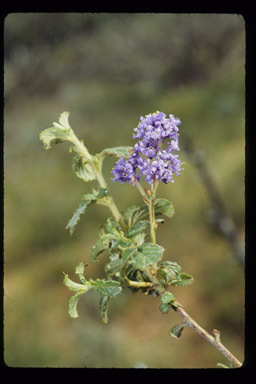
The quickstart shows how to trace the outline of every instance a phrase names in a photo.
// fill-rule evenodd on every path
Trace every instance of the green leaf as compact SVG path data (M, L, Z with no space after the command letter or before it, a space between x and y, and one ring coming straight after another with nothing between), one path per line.
M137 206L132 206L130 207L125 211L123 215L126 222L127 222L128 228L129 228L134 224L136 223L133 223L133 217L135 213L136 212L141 208Z
M173 306L177 306L176 300L172 293L170 292L165 292L161 297L161 301L160 310L164 313L168 313L172 305Z
M173 301L174 299L175 301L175 298L171 292L165 292L161 297L161 301L163 304L167 304Z
M129 228L133 226L139 221L142 219L147 218L149 214L149 210L147 205L140 207L136 206L132 206L127 209L124 213L124 218L125 218ZM155 216L164 215L170 218L174 215L174 208L171 202L170 203L167 199L161 198L159 198L154 201Z
M171 307L171 304L170 303L164 304L162 303L159 308L160 308L160 311L165 314L167 314L169 311Z
M123 251L122 257L121 261L122 260L121 274L123 275L125 270L127 266L128 261L130 260L135 253L136 252L136 248L128 248Z
M154 203L155 215L164 215L168 217L169 218L173 217L174 213L175 213L174 208L174 207L170 201L164 198L157 198Z
M192 276L188 274L184 273L180 273L178 278L175 280L171 281L171 284L177 286L183 286L191 284L194 280Z
M139 247L137 251L136 251L132 261L132 266L136 269L140 269L142 272L146 266L157 262L161 259L164 249L164 248L156 244L150 243L145 243L140 247Z
M85 279L84 274L84 263L82 262L76 267L75 272L78 276L82 284L88 284L88 281Z
M65 111L62 113L61 114L59 118L59 124L56 123L52 123L54 124L58 126L59 126L59 125L65 129L70 130L68 129L72 129L71 128L69 124L69 115L70 113Z
M72 319L73 318L78 318L79 316L77 310L77 305L79 300L81 296L84 292L79 292L79 291L69 299L68 310L68 312Z
M165 285L166 284L170 284L174 279L175 281L178 279L181 268L176 262L164 261L159 264L158 275L159 277L163 279L163 280L162 284Z
M118 158L122 157L127 158L131 155L131 150L132 152L133 147L127 146L119 146L121 147L116 147L104 149L99 155L100 156L104 158L104 157L108 155L112 155Z
M144 220L139 222L133 226L132 226L128 232L128 238L132 238L138 235L138 234L145 233L147 230L149 226L149 222L148 220Z
M83 270L82 264L79 264L76 269L76 273L80 276L81 275L84 281L84 282L85 283L81 284L76 283L69 279L67 274L66 273L64 279L63 283L69 288L69 290L77 292L72 296L69 301L68 310L69 315L73 318L77 318L78 316L77 309L77 305L78 301L82 294L83 294L89 291L92 287L91 283L85 280L86 279L82 276Z
M104 280L98 279L94 281L92 280L90 280L90 282L94 289L95 290L102 295L113 297L121 293L122 289L119 282L112 280Z
M66 229L69 229L71 235L73 234L77 225L80 220L80 216L85 213L86 210L89 205L96 201L96 197L91 194L87 194L83 196L82 199L80 206L77 208L72 217L69 221L66 227Z
M60 115L59 119L59 123L53 122L53 127L43 130L40 134L40 139L43 143L46 150L51 148L53 144L57 144L62 142L66 140L70 140L71 139L71 135L73 132L69 125L68 120L69 113L68 112L64 112Z
M96 197L98 200L103 198L110 195L109 194L109 193L107 189L105 188L99 188L99 190L98 191L94 190L93 192Z
M90 256L93 263L97 263L96 258L99 255L107 249L108 249L108 244L107 244L103 242L99 239L100 240L97 240L96 244L91 248L90 252Z
M177 339L178 338L181 336L184 328L184 324L178 324L174 326L173 326L170 331L170 336Z
M100 300L100 312L102 319L104 323L108 323L108 318L107 314L109 302L109 296L102 296Z
M114 275L118 273L120 276L120 272L122 265L122 260L118 258L112 260L108 263L105 266L105 272L109 274L110 275Z
M69 139L69 132L61 128L56 127L52 127L45 130L40 133L40 140L43 142L45 150L46 149L51 149L53 144L57 144Z
M229 369L229 367L221 363L217 363L216 366L219 368Z
M69 279L68 275L66 274L65 274L63 283L70 289L68 290L85 293L91 289L91 285L90 282L86 281L86 284L82 284L76 283Z
M80 178L86 182L91 181L96 179L96 175L91 165L86 162L83 156L82 156L78 154L73 157L73 163L72 167L75 174Z

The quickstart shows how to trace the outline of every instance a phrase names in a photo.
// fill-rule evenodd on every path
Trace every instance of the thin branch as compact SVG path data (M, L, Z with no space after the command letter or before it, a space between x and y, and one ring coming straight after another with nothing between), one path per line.
M202 154L195 146L192 139L189 135L184 135L183 138L184 145L184 149L193 162L196 168L201 179L205 186L214 208L212 214L211 220L213 224L217 227L220 232L230 243L233 249L234 256L241 265L244 265L244 261L245 253L244 248L241 243L238 236L238 232L234 222L230 216L227 212L226 206L208 169Z
M219 331L214 329L212 332L213 336L211 335L204 329L194 320L190 317L184 309L182 305L178 304L177 308L176 306L171 308L182 318L184 322L184 326L190 327L192 329L198 334L211 344L217 349L236 367L241 367L242 363L221 343L220 335Z

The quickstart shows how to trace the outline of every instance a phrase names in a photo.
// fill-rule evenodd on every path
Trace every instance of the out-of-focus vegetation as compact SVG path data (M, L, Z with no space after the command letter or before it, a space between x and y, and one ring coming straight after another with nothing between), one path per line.
M61 144L46 152L39 141L39 132L50 126L64 110L70 111L70 122L78 137L84 140L92 154L110 146L133 145L132 132L141 116L157 110L173 114L181 119L180 143L182 149L182 135L189 134L203 154L208 168L235 224L242 243L244 235L244 91L245 41L244 20L238 15L204 14L133 14L20 13L8 15L5 21L5 53L4 164L5 168L4 191L4 259L5 263L4 310L4 357L7 365L17 367L132 367L187 368L214 367L216 362L227 363L220 353L188 328L178 341L168 337L169 329L180 320L174 312L164 316L159 310L160 301L156 298L127 292L111 302L109 313L110 322L107 326L101 320L93 292L86 295L79 304L80 319L74 320L68 317L67 308L70 293L62 283L64 271L72 276L75 266L82 261L89 262L86 272L87 277L104 277L104 260L96 265L90 263L89 251L97 236L97 228L110 214L104 207L93 206L89 209L71 238L65 227L88 187L72 173L70 154L65 144ZM233 256L229 242L208 223L211 201L192 161L181 148L180 157L185 161L184 172L173 183L159 187L158 196L170 198L177 212L172 220L167 220L158 230L158 243L165 247L165 258L179 263L184 271L194 276L195 283L189 287L176 287L172 291L193 318L209 331L215 328L220 330L223 342L242 362L244 345L244 272ZM106 179L121 210L140 202L140 196L133 186L111 182L111 169L115 160L110 159L105 163Z

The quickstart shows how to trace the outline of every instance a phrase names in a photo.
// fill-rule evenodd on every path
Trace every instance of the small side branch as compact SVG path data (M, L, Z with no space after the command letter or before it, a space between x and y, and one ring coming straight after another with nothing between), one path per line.
M183 319L184 325L191 328L202 337L207 341L210 343L217 349L236 367L241 367L242 363L221 343L220 335L219 331L215 329L212 331L213 335L214 336L211 335L204 329L194 320L190 317L181 305L180 304L176 307L172 307L179 316Z

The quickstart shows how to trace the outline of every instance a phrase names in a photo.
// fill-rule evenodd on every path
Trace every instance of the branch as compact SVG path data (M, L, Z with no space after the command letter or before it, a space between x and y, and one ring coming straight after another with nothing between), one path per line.
M230 243L233 249L233 253L238 262L243 266L244 262L245 253L244 248L239 240L238 231L236 227L234 222L228 213L225 204L209 171L207 167L204 159L202 154L195 146L192 139L189 135L184 135L183 139L184 143L184 149L188 155L189 155L195 166L201 179L205 186L209 196L213 204L213 214L211 220L212 222L220 232Z
M207 341L210 343L217 349L236 367L241 367L242 363L221 343L220 335L219 331L215 329L212 331L213 335L214 336L211 335L204 329L194 320L188 315L181 304L177 304L179 305L176 307L172 306L172 309L183 319L184 325L191 328L202 337Z

